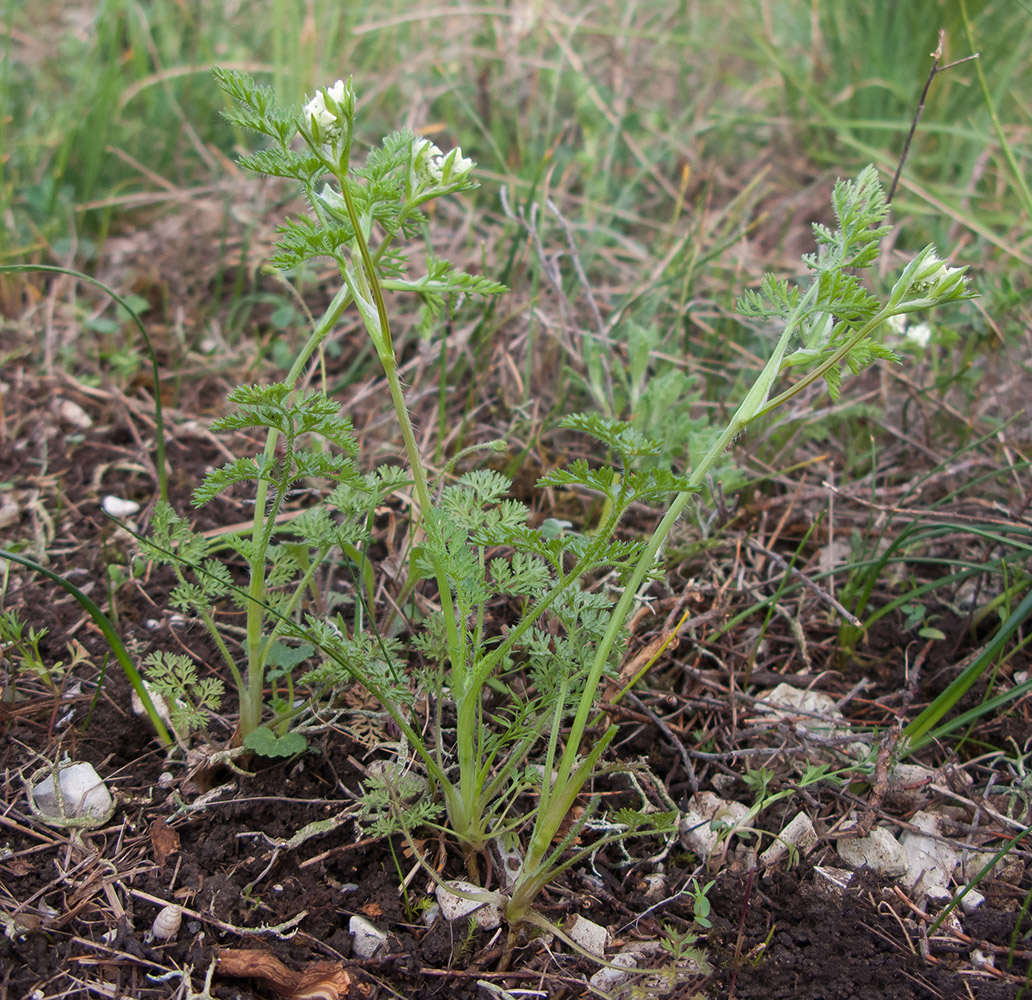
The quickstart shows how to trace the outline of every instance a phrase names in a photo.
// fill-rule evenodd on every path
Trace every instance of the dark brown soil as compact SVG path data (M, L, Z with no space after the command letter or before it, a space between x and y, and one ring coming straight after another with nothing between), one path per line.
M0 997L198 997L217 949L261 948L298 972L318 961L340 963L356 977L352 995L421 998L486 996L477 980L540 997L581 996L595 965L539 938L523 939L507 972L498 971L504 936L422 921L416 907L429 888L404 842L372 839L351 820L292 849L284 843L307 824L334 816L350 805L369 749L343 733L327 733L299 758L244 774L167 762L142 722L128 713L128 685L112 663L96 698L99 667L107 662L106 644L76 603L41 579L17 569L6 582L4 602L30 624L50 629L40 649L50 662L69 658L68 642L81 643L90 657L61 681L59 699L37 684L29 700L0 704L3 812L0 818L0 906L7 931L0 939ZM710 892L712 928L704 942L714 973L681 976L667 996L779 1000L1012 999L1032 965L1025 914L1029 879L1022 871L981 887L989 898L981 911L963 920L966 938L944 932L927 942L927 924L895 889L862 877L842 894L822 893L812 865L840 863L826 839L804 863L749 876L730 861ZM105 562L128 560L132 545L97 511L100 495L116 493L149 506L155 492L146 449L137 444L140 414L78 398L96 422L88 430L63 427L51 403L72 389L48 383L5 399L8 433L0 445L0 480L23 509L3 530L7 545L41 542L50 564L108 606ZM657 939L664 924L685 929L693 917L686 893L656 908L644 895L645 877L658 869L643 846L629 866L612 851L568 872L541 903L553 921L578 912L614 931L615 944ZM108 827L76 838L47 828L28 812L23 781L43 762L65 756L94 763L118 794L118 810ZM156 575L121 586L116 596L119 627L136 656L159 644L186 646L204 662L204 638L168 629L167 579ZM683 805L692 781L742 773L727 763L699 759L693 780L677 747L641 710L615 714L622 727L617 753L646 756L651 771ZM683 705L674 727L687 743L706 719L712 733L728 732L727 707L685 679L698 658L684 645L655 679L669 689L641 699L669 720L669 706ZM171 447L173 501L182 511L208 464L223 460L210 439L183 431ZM853 707L860 715L876 713L882 696L892 704L903 682L899 666L909 638L883 630L876 638L880 674ZM361 914L389 933L388 952L374 960L352 959L348 920ZM160 900L186 907L182 930L171 944L148 940ZM276 996L270 985L216 975L209 996L222 998ZM671 890L684 887L696 868L690 855L675 848L661 864ZM822 834L830 827L838 801L817 796L791 805L808 809ZM460 877L463 867L455 852L431 839L425 846L446 877ZM231 506L201 511L201 525L247 516ZM821 685L841 698L857 678L828 673ZM762 817L764 829L779 828L788 806ZM976 949L992 961L995 972L971 962ZM232 734L212 728L211 742L223 747ZM407 908L398 883L413 872ZM930 664L922 677L941 686L942 679ZM606 790L621 793L618 776Z

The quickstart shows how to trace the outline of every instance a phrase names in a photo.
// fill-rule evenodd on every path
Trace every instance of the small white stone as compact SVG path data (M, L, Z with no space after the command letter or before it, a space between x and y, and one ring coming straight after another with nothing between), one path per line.
M563 929L566 935L584 950L599 956L604 955L609 939L609 934L606 928L578 914L574 914L566 923Z
M143 686L153 705L156 713L160 720L168 726L172 725L168 702L165 698L157 693L151 684L144 680ZM136 717L144 718L148 714L142 700L134 688L131 692L131 710Z
M503 892L508 891L515 883L522 871L524 856L518 844L510 847L506 845L505 838L495 837L492 842L500 863L501 881L501 888Z
M968 882L978 878L985 866L994 860L995 856L992 852L964 851L962 856L959 877L963 882ZM991 874L995 877L999 874L996 870L990 869Z
M939 818L931 813L920 811L911 817L911 823L923 832L917 833L907 831L899 838L907 857L908 868L903 878L904 887L912 890L918 895L927 895L932 886L947 886L958 861L957 854L949 845L929 835L938 835L941 830Z
M719 824L734 827L748 815L749 809L742 803L732 800L724 800L710 791L703 791L694 796L687 810L681 814L679 821L680 838L682 845L702 859L707 859L716 847L720 838L720 832L711 828L711 824L715 821Z
M621 953L612 957L610 964L619 968L604 967L591 976L589 981L591 986L604 993L612 990L627 979L630 974L629 970L637 969L637 961L634 953Z
M349 931L353 940L353 952L358 958L368 959L372 958L382 949L386 948L388 939L387 934L381 930L364 917L355 915L349 919Z
M780 860L788 851L790 846L794 847L798 852L800 856L805 856L817 844L818 836L812 822L804 812L799 812L785 827L778 838L760 857L761 864L765 866L771 866Z
M979 908L985 901L985 897L976 890L971 889L962 898L959 905L964 912L970 914Z
M914 764L898 764L889 772L885 799L892 804L893 809L903 812L910 812L923 806L931 798L925 788L939 777L936 771Z
M66 399L61 401L58 407L59 416L65 422L81 430L90 429L93 425L93 420L85 410L75 402Z
M441 915L441 911L440 906L437 902L433 902L422 914L422 921L427 927L431 927Z
M927 901L932 906L941 906L946 904L951 901L953 897L953 893L944 885L933 884L928 887L927 894Z
M23 512L22 506L9 497L5 497L0 502L0 529L5 529L11 527L19 522Z
M796 688L786 683L782 683L765 693L760 700L767 705L778 710L776 714L787 721L794 722L798 730L817 734L826 737L831 737L848 730L836 727L835 723L844 721L842 714L836 707L836 700L823 692Z
M843 860L855 868L865 867L891 878L899 877L907 871L908 865L906 853L894 836L885 827L876 827L865 837L850 839L840 839L836 845L838 853Z
M480 928L490 930L499 927L502 921L502 913L500 907L490 899L484 897L495 895L469 882L461 880L453 880L436 887L435 894L444 918L450 922L465 917L474 916ZM458 892L482 898L468 898Z
M140 511L140 504L134 501L122 498L112 495L105 495L101 500L101 507L107 514L115 518L122 519L128 518Z
M837 867L816 865L813 870L816 877L816 885L831 895L838 895L847 889L853 878L853 871Z
M100 822L106 822L114 810L114 800L99 775L90 763L82 762L64 766L58 766L59 786L63 804L59 801L52 774L34 786L31 793L34 805L44 820L50 817L56 820L66 818L88 816Z
M837 710L835 698L818 691L798 688L786 683L781 683L762 696L762 701L770 706L790 711L801 711L842 718L841 713Z

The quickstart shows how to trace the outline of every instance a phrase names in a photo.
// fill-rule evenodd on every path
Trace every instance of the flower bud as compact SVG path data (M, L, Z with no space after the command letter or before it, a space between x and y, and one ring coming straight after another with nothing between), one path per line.
M314 135L327 134L341 127L340 120L347 112L348 89L343 80L338 79L332 86L321 90L304 106L304 113L309 121Z
M957 276L963 276L965 268L951 268L932 251L912 277L911 292L921 293L931 291L937 287L944 287L947 283L954 284Z
M440 165L442 176L441 181L444 186L461 181L471 170L474 164L470 158L462 156L461 147L456 147L449 152Z
M950 267L937 254L934 247L928 246L904 269L890 296L889 305L895 314L926 308L954 300L971 297L966 284L967 267Z

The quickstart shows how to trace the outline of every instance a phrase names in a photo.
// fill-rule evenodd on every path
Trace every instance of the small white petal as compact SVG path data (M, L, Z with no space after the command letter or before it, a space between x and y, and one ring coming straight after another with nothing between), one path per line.
M932 331L929 325L925 323L920 323L908 328L905 333L906 338L914 343L922 349L927 347L932 335Z
M305 116L312 120L321 128L328 128L336 124L337 116L329 110L326 104L324 92L320 91L305 105L304 110Z
M101 500L101 506L104 511L111 516L116 518L123 519L132 516L140 511L140 505L134 501L122 498L112 495L105 495Z

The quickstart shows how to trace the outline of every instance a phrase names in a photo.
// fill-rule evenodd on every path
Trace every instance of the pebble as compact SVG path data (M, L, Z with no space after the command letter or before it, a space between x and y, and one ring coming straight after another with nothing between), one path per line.
M563 928L565 934L578 945L586 951L598 956L604 955L610 936L606 928L578 914L574 914L566 923Z
M140 504L134 501L111 495L105 495L100 501L102 509L109 515L118 519L123 519L128 518L140 511Z
M349 929L353 942L353 951L356 956L363 959L371 959L381 950L386 948L388 940L387 934L381 930L364 917L356 915L350 918Z
M768 867L780 861L788 852L790 847L794 847L801 858L811 851L818 841L818 836L812 822L806 813L801 811L785 826L779 837L759 858L760 862L763 866Z
M847 863L856 868L865 867L891 878L898 878L908 870L908 862L906 852L889 830L883 827L875 827L867 836L851 839L841 838L836 845L839 856Z
M933 836L942 833L939 816L920 810L912 816L910 822L922 832L905 831L899 839L907 857L907 870L902 879L905 888L912 890L918 895L927 895L933 886L946 887L958 862L957 853L947 844Z
M52 820L59 821L65 818L88 816L100 823L107 822L114 810L114 800L103 781L92 765L85 762L58 765L59 783L62 802L58 798L52 773L33 787L31 794L36 809L44 821Z
M502 914L500 906L490 900L472 899L458 893L476 894L481 896L488 895L483 889L469 882L461 880L453 880L437 886L435 893L442 915L450 922L469 916L474 916L480 928L490 930L499 927L502 921Z

